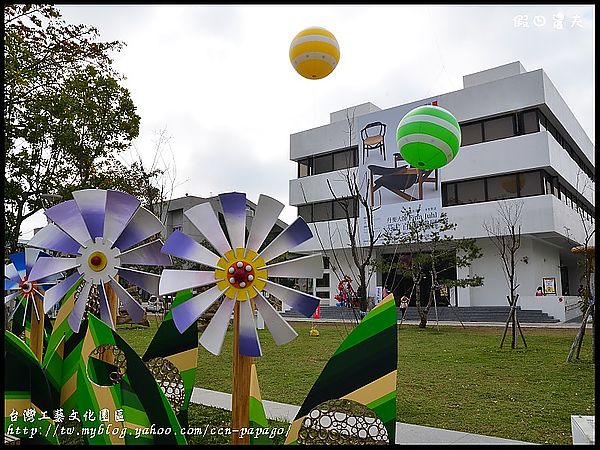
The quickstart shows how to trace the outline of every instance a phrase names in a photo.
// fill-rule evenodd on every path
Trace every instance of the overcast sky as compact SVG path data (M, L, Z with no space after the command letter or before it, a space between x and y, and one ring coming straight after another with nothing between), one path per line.
M158 132L164 129L171 138L165 156L176 160L176 186L172 197L188 195L205 197L231 191L245 192L254 203L262 192L275 198L287 205L280 218L289 223L296 217L296 208L288 205L288 181L296 176L297 166L289 160L290 134L327 124L330 113L369 101L384 109L462 88L463 75L519 60L527 70L544 69L594 143L595 62L594 55L595 9L593 5L436 6L384 5L255 5L233 6L186 5L84 6L57 4L67 22L97 26L101 40L121 40L127 45L120 53L114 53L115 67L123 76L141 119L140 135L134 144L150 165ZM306 80L294 71L288 56L290 42L299 31L311 26L323 26L337 37L341 54L338 66L327 79ZM39 213L23 225L23 238L31 238L33 228L45 225L45 217ZM124 161L132 161L134 151L122 156ZM519 27L517 16L525 16Z

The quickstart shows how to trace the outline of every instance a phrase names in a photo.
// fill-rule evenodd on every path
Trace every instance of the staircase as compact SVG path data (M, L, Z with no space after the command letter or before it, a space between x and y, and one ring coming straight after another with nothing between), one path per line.
M509 306L454 307L446 307L437 307L438 321L459 321L459 317L462 322L494 322L505 323L507 319L510 310ZM522 310L517 306L517 316L520 323L556 323L560 320L549 315L541 310ZM322 306L320 308L320 320L327 321L325 320L335 319L347 321L355 321L355 316L352 309L332 306ZM410 306L404 320L420 320L416 307ZM292 309L281 314L284 318L288 319L305 318L305 317ZM428 322L434 322L436 319L436 313L433 307L429 310ZM398 320L402 318L402 310L397 308ZM360 312L356 311L357 317Z

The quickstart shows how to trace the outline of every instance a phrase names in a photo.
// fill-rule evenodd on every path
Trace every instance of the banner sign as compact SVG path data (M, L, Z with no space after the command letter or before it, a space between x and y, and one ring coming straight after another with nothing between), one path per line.
M402 229L405 225L402 220L402 208L416 210L421 206L421 214L430 219L438 218L441 212L441 180L439 174L440 170L427 171L419 170L411 166L401 157L396 142L396 130L399 122L408 112L419 106L430 104L437 104L437 98L430 98L409 104L363 115L356 118L356 141L358 145L358 181L361 188L361 195L367 198L373 213L374 236L380 235L386 228ZM361 245L368 245L369 241L368 225L365 209L361 207L359 212ZM384 244L381 239L376 244Z

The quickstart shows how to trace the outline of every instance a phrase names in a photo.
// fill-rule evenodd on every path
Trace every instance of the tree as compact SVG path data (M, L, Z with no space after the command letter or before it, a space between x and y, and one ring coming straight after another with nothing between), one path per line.
M341 187L345 194L341 195L332 184L331 180L327 178L327 186L333 198L335 206L341 213L341 218L344 222L348 240L345 244L350 248L350 259L344 254L346 264L349 268L352 280L358 283L356 293L361 315L365 314L368 307L367 288L374 271L374 247L380 236L375 230L373 219L373 209L369 202L366 175L361 178L355 167L354 158L348 154L345 163L346 168L338 171L340 179L334 180L334 184ZM340 256L334 249L334 234L338 233L341 240L341 234L339 228L332 230L330 222L334 217L327 217L328 237L329 254L318 229L315 226L315 233L323 252L331 255L337 267L343 267L340 260ZM348 128L348 140L344 143L351 150L354 139L354 111L346 110L346 117ZM340 283L349 274L345 273L341 274L334 270L333 272ZM301 183L299 183L306 203L308 201L306 194ZM365 219L364 224L361 224L360 215L361 210Z
M524 345L527 345L517 317L518 288L516 267L518 263L516 256L521 244L521 217L524 201L512 201L502 200L498 202L498 215L483 223L483 228L487 233L498 252L502 265L503 272L506 278L509 290L509 294L507 298L510 308L509 314L499 348L502 348L505 338L509 322L512 324L512 339L511 346L513 349L517 347L517 326L523 340Z
M152 156L152 162L147 164L138 148L134 145L133 147L136 154L134 159L130 166L137 175L138 179L136 183L140 191L138 195L144 205L148 208L158 217L164 222L169 207L176 181L176 168L174 155L170 145L172 136L168 134L166 127L156 132L156 137L154 141L154 152ZM165 159L168 153L170 156L170 160Z
M113 69L109 51L119 51L123 44L119 42L97 42L98 31L94 27L66 24L60 17L60 12L51 5L4 5L5 44L4 49L5 81L4 91L5 163L5 212L6 234L5 255L16 251L22 222L44 207L43 198L49 195L59 195L66 199L73 190L96 186L100 179L106 185L122 183L128 176L128 171L111 160L115 153L126 148L139 132L139 119L128 90L119 85L121 78ZM118 181L110 177L119 175Z
M443 285L449 288L454 287L482 286L484 278L480 276L468 276L464 278L455 278L448 275L449 271L457 267L469 267L473 261L482 255L481 249L476 245L475 239L463 238L458 238L453 235L457 225L449 221L447 214L443 212L438 216L429 218L421 209L420 204L415 210L406 207L402 208L400 219L401 226L389 227L384 230L382 237L384 244L400 246L404 257L388 262L382 259L378 259L377 264L384 271L395 269L404 275L412 278L417 308L420 319L419 328L425 328L431 306L436 304L435 292ZM432 284L424 307L421 296L421 284L425 277L429 277Z
M595 233L595 220L589 220L586 215L580 204L577 204L577 211L582 225L583 235L584 239L582 245L573 248L572 252L577 255L581 256L578 263L582 270L582 274L581 279L583 287L583 292L578 293L580 296L579 306L583 314L581 325L575 338L570 348L566 361L571 362L573 358L578 359L585 334L588 318L592 317L592 337L591 350L592 360L595 364L595 302L594 289L592 288L593 276L595 269L595 246L592 244ZM581 169L577 175L577 180L576 184L577 190L585 195L590 191L589 177L582 184L581 179Z

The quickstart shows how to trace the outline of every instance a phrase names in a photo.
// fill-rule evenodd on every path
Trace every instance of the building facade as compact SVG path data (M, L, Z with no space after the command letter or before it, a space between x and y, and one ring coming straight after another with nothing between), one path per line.
M517 278L520 306L524 309L540 309L563 321L578 314L576 303L581 271L570 248L582 243L593 228L595 213L595 160L593 144L543 69L527 72L519 61L463 76L463 89L383 110L369 103L331 113L329 124L292 134L290 138L290 159L298 164L298 175L289 182L289 202L308 223L316 236L297 249L306 253L324 251L330 259L324 280L315 280L324 304L334 305L338 281L342 276L355 274L350 255L346 212L338 200L345 199L351 215L359 218L364 239L365 227L364 208L359 205L347 182L348 176L355 176L373 212L373 225L379 231L398 223L402 208L420 208L435 216L444 211L456 226L455 236L474 238L484 254L467 269L456 268L456 277L484 276L484 286L455 289L449 293L450 303L457 306L506 306L507 285L498 254L483 224L498 214L499 203L522 203L521 228L521 246L518 253ZM402 160L395 141L396 128L403 116L415 107L428 104L437 105L451 112L461 125L461 147L455 159L437 171L419 172ZM377 297L384 286L389 289L389 276L374 270L367 289L367 296ZM378 242L375 248L377 258L399 250ZM535 296L537 286L543 286L547 296ZM408 295L404 286L395 295Z
M169 200L162 205L162 208L155 208L155 210L160 209L162 213L160 218L166 229L167 237L176 230L180 231L194 239L196 242L207 245L203 235L199 231L187 217L184 212L193 207L199 204L210 202L213 209L217 215L222 228L226 233L226 228L222 208L218 196L208 198L186 195L186 196ZM257 206L258 205L246 198L246 235L248 235ZM286 223L278 219L262 245L265 246L287 227Z

